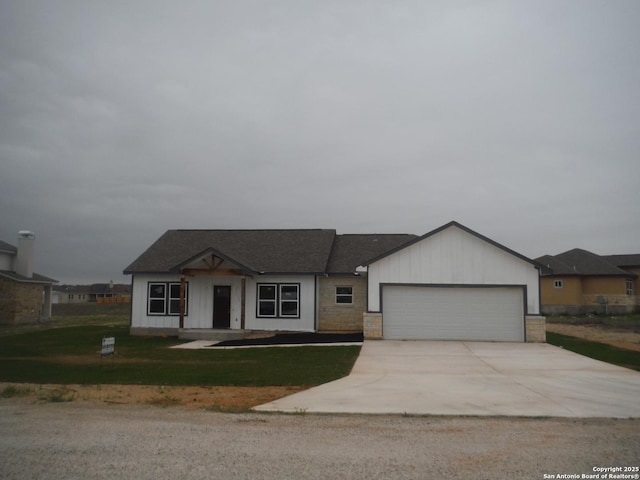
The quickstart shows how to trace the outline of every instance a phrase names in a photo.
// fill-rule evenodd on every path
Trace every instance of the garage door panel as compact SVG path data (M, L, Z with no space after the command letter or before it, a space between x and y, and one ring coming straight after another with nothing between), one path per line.
M524 302L522 287L500 287L496 288L480 287L431 287L409 286L383 286L383 338L392 339L474 340L495 341L524 341Z

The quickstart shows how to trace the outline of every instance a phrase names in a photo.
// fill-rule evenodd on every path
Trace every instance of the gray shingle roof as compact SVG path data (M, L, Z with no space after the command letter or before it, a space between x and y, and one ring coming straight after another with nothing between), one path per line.
M555 256L547 255L535 260L550 268L552 273L543 271L543 274L562 275L585 275L606 276L610 275L615 276L635 276L633 274L617 267L604 257L585 250L576 248Z
M329 229L318 229L314 230L169 230L123 271L127 274L134 273L162 273L177 272L191 261L201 255L209 252L234 263L248 273L321 273L325 272L336 232Z
M621 255L607 255L602 257L606 259L615 266L623 268L626 267L640 267L640 254L623 254Z
M0 241L0 252L5 252L15 254L17 253L17 247L14 246L8 243L1 240Z
M25 283L44 283L48 284L53 283L57 283L57 280L35 273L33 273L31 278L23 276L12 271L0 270L0 276L11 279L18 282Z
M330 258L327 267L327 273L353 273L358 266L371 259L400 246L416 238L416 235L408 234L346 234L336 236Z
M13 271L2 270L0 272L0 276L11 279L15 281L26 283L57 283L57 280L39 274L34 272L32 278L22 276ZM0 241L0 252L8 253L13 255L17 255L17 247L1 240Z

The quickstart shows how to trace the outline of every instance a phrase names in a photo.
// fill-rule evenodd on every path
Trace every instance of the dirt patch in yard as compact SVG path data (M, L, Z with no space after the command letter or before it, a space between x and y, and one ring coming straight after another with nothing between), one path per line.
M84 402L108 404L145 404L163 407L180 406L198 409L208 409L229 412L241 412L258 405L304 390L307 387L291 386L248 387L218 386L205 387L191 386L153 386L131 385L47 385L0 383L0 397L20 397L37 402Z
M546 331L581 338L587 340L608 344L618 348L636 351L640 351L640 333L633 332L628 330L620 330L608 328L598 324L588 325L576 325L552 323L546 323Z

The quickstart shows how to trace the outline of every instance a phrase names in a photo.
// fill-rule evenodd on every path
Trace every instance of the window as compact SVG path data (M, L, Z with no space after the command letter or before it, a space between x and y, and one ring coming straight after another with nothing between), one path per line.
M284 285L280 285L280 317L299 317L299 285L289 284Z
M180 315L180 283L148 283L148 307L147 311L149 315ZM185 315L187 314L188 284L185 282Z
M336 304L353 304L353 286L336 286Z
M563 288L563 280L555 280L554 283L554 288Z
M299 318L299 284L257 284L257 316L270 318Z
M633 280L626 280L626 291L628 296L632 296L633 294Z
M277 317L276 304L276 293L277 285L273 284L258 284L258 317Z

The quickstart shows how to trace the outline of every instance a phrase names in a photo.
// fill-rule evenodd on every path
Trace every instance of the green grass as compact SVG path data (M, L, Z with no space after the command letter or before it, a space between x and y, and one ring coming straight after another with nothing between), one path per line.
M585 340L578 338L550 332L547 332L547 342L553 345L559 346L582 355L613 364L636 370L640 370L640 352L622 349L617 348L606 344Z
M554 323L576 325L599 325L605 328L621 330L627 330L636 332L640 332L640 313L633 313L635 314L617 315L569 315L547 316L546 323Z
M54 328L33 330L26 333L0 335L0 381L13 382L67 384L107 384L257 386L313 386L339 378L349 373L360 350L360 346L312 347L282 347L223 350L184 350L167 348L183 342L175 338L129 336L128 326L104 320L68 327L59 325ZM100 355L101 341L106 336L116 337L116 356L102 359Z

